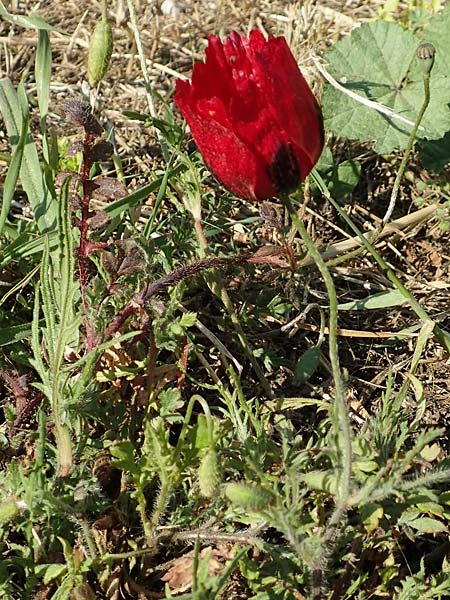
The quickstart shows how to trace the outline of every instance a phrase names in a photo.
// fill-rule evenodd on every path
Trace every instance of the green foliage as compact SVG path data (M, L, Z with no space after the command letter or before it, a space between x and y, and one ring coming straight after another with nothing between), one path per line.
M429 20L430 14L434 14L438 12L442 4L441 0L408 0L406 3L406 8L401 17L401 22L404 27L415 26L425 23ZM393 21L397 20L400 7L400 0L385 0L384 4L378 8L378 14L379 18L389 21Z
M19 87L18 92L15 91L9 79L1 79L0 84L0 108L14 153L15 159L10 165L11 173L11 180L17 180L17 169L16 162L19 162L20 173L19 177L34 213L40 233L52 230L56 226L57 210L57 203L52 191L47 185L39 163L38 153L30 133L27 134L28 116L28 103L23 86ZM24 136L26 136L26 145L21 149L24 143ZM9 192L7 186L5 193Z
M331 150L326 147L323 152L316 166L317 171L320 173L326 183L330 193L334 198L339 199L347 197L354 189L359 182L361 171L361 167L359 161L353 159L349 159L338 163L333 156ZM317 187L313 185L313 189L317 191Z
M450 11L448 6L444 11L433 17L419 36L403 29L399 25L382 21L366 23L354 29L350 35L337 43L325 55L328 71L344 88L362 98L389 108L400 118L379 112L372 106L367 106L330 84L326 85L323 98L323 107L326 126L337 135L360 140L374 140L376 151L387 154L397 148L404 149L424 96L422 74L414 54L421 40L429 42L436 46L436 61L430 79L431 99L417 136L422 142L444 138L448 131L450 95L448 81L448 51L443 47L444 33L450 26ZM403 119L409 120L409 126ZM430 157L428 163L433 164Z
M242 233L249 249L261 243L255 231L262 221L253 207L230 209L230 196L218 191L195 151L189 157L183 145L185 133L162 98L158 117L128 112L123 115L159 132L162 153L143 186L107 202L104 213L111 219L102 231L89 230L90 251L86 253L87 282L80 281L81 210L70 198L72 181L66 180L58 194L53 190L56 171L83 172L83 153L68 159L64 154L74 140L64 136L57 140L47 130L52 57L48 25L37 15L14 17L17 25L38 30L35 76L42 154L40 158L29 129L29 108L24 85L15 90L9 80L0 81L0 105L11 144L9 168L3 191L0 268L8 274L0 304L0 369L7 395L0 434L0 598L33 598L46 588L52 599L110 597L126 579L125 594L140 593L150 580L153 592L188 600L226 598L232 584L249 600L290 600L302 596L341 594L341 598L446 598L450 589L448 562L439 556L431 566L421 557L446 544L450 515L449 471L438 442L444 432L425 423L427 396L420 366L428 359L435 323L426 319L412 326L418 333L409 363L374 383L368 419L354 421L350 487L339 523L329 524L342 487L344 441L329 384L325 295L317 289L318 304L304 306L311 280L291 270L257 264L225 272L233 311L227 312L217 280L200 276L174 283L148 302L136 302L146 285L203 255L226 256L236 253L234 231ZM359 94L384 102L412 120L421 101L421 80L413 59L418 37L389 22L365 24L327 54L331 74ZM335 134L375 142L380 153L403 147L409 130L329 88L325 92L325 121ZM434 100L423 126L421 148L430 165L445 164L449 152L439 143L448 137L448 80L444 38L450 16L447 10L433 18L422 35L439 49L432 81ZM345 200L361 181L361 163L347 152L339 158L326 148L317 167L329 195ZM407 305L398 288L355 298L349 292L339 306L345 319ZM320 333L288 335L280 325L319 307ZM239 340L233 317L256 346L250 349L277 396L268 399ZM36 219L26 224L10 216L12 201L19 185L24 188ZM179 592L160 575L178 567L189 583ZM152 195L151 213L142 228L133 214ZM108 338L104 333L122 310L131 306L130 314ZM200 246L193 223L203 219L208 248ZM184 566L190 543L195 544L188 567ZM294 245L290 231L276 231ZM31 412L29 420L21 411L21 400ZM0 2L0 16L13 19ZM96 163L89 170L100 174L102 166ZM224 559L213 552L224 547ZM422 549L411 558L410 547ZM324 192L317 182L312 191Z

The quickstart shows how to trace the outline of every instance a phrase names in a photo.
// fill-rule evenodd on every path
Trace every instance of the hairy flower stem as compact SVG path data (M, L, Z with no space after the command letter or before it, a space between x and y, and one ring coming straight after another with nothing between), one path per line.
M266 262L270 263L270 259L271 255L263 256L258 256L258 252L236 255L229 257L215 257L207 258L182 266L157 280L146 284L144 288L139 292L124 306L119 311L112 320L109 325L104 334L103 339L107 340L117 333L128 318L134 314L139 314L139 312L152 297L161 293L171 286L176 284L185 279L199 274L205 270L220 267L241 265L247 263L256 263L260 264Z
M424 101L418 114L413 128L410 133L404 155L397 173L392 190L389 204L380 226L380 229L388 223L393 213L398 195L400 184L405 172L414 143L416 138L417 132L430 101L430 72L423 74L424 92Z
M207 283L212 291L222 302L228 314L240 342L265 393L269 399L273 399L273 393L271 387L262 370L245 335L231 300L219 275L215 272L209 274L206 278ZM203 228L202 223L200 219L195 219L194 224L199 244L199 255L201 259L208 254L208 243Z
M307 250L313 259L322 276L327 290L329 302L329 355L335 389L335 411L334 420L336 427L336 436L341 442L340 457L342 462L341 469L340 485L335 508L327 524L325 536L322 546L325 550L326 544L334 534L335 529L345 512L350 491L350 485L352 470L352 438L345 393L345 388L339 362L338 341L337 331L338 327L338 306L336 293L332 277L320 252L315 245L293 205L290 197L286 196L282 200L287 208L292 222L300 235Z

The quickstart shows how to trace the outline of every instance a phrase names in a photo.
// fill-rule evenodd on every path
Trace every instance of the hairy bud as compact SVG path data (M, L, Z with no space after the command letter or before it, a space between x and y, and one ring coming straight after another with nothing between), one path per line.
M256 511L262 510L270 504L272 499L271 495L266 491L258 487L242 483L228 483L225 489L225 493L229 500L234 504L236 504L244 508Z
M435 58L435 47L430 43L421 43L416 50L416 54L424 74L428 76L433 67Z
M104 76L107 70L112 53L113 45L113 39L112 26L108 19L103 17L96 25L90 40L90 44L88 58L88 79L91 87L95 87Z
M219 481L219 476L217 459L217 455L214 449L208 449L200 463L198 474L198 481L201 494L207 498L212 498L217 493Z

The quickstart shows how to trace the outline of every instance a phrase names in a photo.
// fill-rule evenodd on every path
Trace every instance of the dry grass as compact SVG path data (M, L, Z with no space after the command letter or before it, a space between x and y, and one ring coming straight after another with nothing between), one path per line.
M247 31L256 26L269 33L285 35L309 80L318 91L322 80L311 59L311 55L319 56L326 48L363 21L375 18L382 1L363 2L359 1L295 2L264 0L173 1L174 13L162 14L160 3L134 0L152 89L166 99L170 98L176 77L189 76L194 61L202 58L208 35L232 30ZM158 164L157 138L149 139L149 130L123 116L122 110L147 112L145 87L124 0L115 0L110 11L114 26L114 51L110 67L99 91L96 108L114 125L116 140L130 191L145 182L146 174ZM440 223L445 214L441 213L380 241L377 247L430 314L443 323L450 322L447 314L450 279L450 258L446 250L449 234L441 231ZM53 65L51 89L51 108L55 109L61 100L86 90L86 58L90 34L101 11L100 2L88 0L64 0L60 2L12 2L9 7L22 15L34 10L68 35L52 33ZM350 384L360 406L365 405L370 410L372 391L384 377L388 368L409 360L413 347L405 341L401 346L377 348L376 335L407 327L414 318L411 311L394 309L378 315L376 310L357 317L352 313L341 313L341 328L356 332L342 337L342 359L350 374ZM362 164L362 179L356 191L346 202L352 218L366 230L377 226L387 204L398 164L398 158L386 159L373 154L367 146L339 143L334 150L337 156L358 158ZM31 98L35 93L32 74L36 36L34 31L13 27L5 20L0 26L0 77L9 76L16 84L24 77ZM341 302L385 289L389 283L376 273L370 257L348 262L334 270ZM438 200L439 190L417 187L429 179L418 163L413 160L403 184L397 210L398 216L417 211L417 202L431 204ZM306 217L310 231L320 244L332 244L347 239L336 229L331 211L312 199ZM439 346L429 348L429 359L423 367L428 385L427 394L445 396L446 363ZM303 282L313 290L313 299L323 297L321 279L314 275ZM0 133L0 152L8 153L9 144L4 135ZM61 120L53 111L50 118L59 132ZM435 369L441 374L436 389L434 374ZM438 422L446 423L446 410ZM373 335L373 346L368 340Z
M134 0L146 56L152 90L169 102L176 78L189 76L194 61L202 58L208 35L257 27L269 33L285 35L312 86L319 94L322 82L311 56L321 56L324 50L365 20L374 18L383 0L337 0L294 2L283 0L191 0L173 1L178 13L162 14L160 2ZM342 365L348 372L348 395L352 422L357 430L374 412L389 371L394 372L400 382L412 359L416 332L393 344L396 332L416 323L417 319L410 309L398 306L380 311L340 312L340 345ZM149 135L149 128L124 116L123 111L148 112L145 86L128 17L125 0L113 0L110 11L114 27L114 50L110 68L98 92L96 110L112 124L129 191L145 183L148 175L160 162L158 139ZM424 219L411 219L407 226L393 227L390 235L379 240L377 247L395 272L433 318L445 327L450 325L448 302L450 274L449 232L444 232L441 225L448 216L443 209ZM6 3L11 11L27 15L32 8L68 35L52 33L53 63L50 124L62 135L68 134L55 110L62 100L86 91L86 58L90 35L100 12L99 0L58 0L37 2L29 0ZM343 158L358 158L362 165L361 181L351 197L345 200L346 210L364 231L377 226L385 211L400 157L379 157L366 145L329 140L335 154ZM446 430L439 442L448 453L448 429L450 372L447 357L438 343L431 340L417 373L429 402L424 422L442 427ZM36 33L2 21L0 25L0 77L11 77L15 85L24 78L31 100L35 97L33 67ZM333 274L340 302L345 303L390 288L390 284L378 270L370 256L362 255L335 264ZM394 218L399 218L439 201L441 192L438 186L426 186L430 177L414 156L403 184ZM319 245L333 245L352 238L320 198L310 196L304 216L309 230ZM325 289L318 273L305 266L292 290L284 281L280 283L280 294L289 297L294 305L326 301ZM311 312L298 327L305 332L300 343L293 341L291 351L316 343L319 320ZM259 341L278 349L286 344L287 329L281 321L258 335ZM305 394L315 398L328 398L332 382L324 375L305 385ZM281 396L294 396L297 392L290 384L292 373L282 366L272 382ZM0 131L0 179L6 174L9 143L5 133ZM229 598L247 598L242 582L233 582ZM235 203L234 214L258 214L255 207ZM146 597L136 584L128 581L133 597ZM270 232L263 229L256 234L264 241L270 241ZM231 283L244 295L245 285L236 281ZM244 246L247 242L236 235L234 241ZM145 206L141 215L142 223L148 215ZM17 194L18 205L23 204L22 196ZM155 199L151 196L147 203L150 208ZM314 428L314 422L301 426Z

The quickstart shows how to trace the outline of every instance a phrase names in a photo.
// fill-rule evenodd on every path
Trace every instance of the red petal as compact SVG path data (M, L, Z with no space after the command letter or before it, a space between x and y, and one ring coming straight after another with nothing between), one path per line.
M261 34L258 30L250 33L249 46L255 76L261 88L261 93L273 111L273 115L277 122L281 135L286 135L294 147L299 163L302 179L307 175L319 158L323 147L323 130L321 114L317 102L301 72L286 42L283 37L270 37L267 43L261 44Z
M177 84L177 94L174 100L187 122L198 147L206 163L215 174L228 189L238 196L253 201L261 197L269 198L275 195L275 190L265 169L265 165L258 161L246 144L232 131L213 118L206 118L203 110L196 110L197 106L192 106L186 92L186 88Z
M309 172L319 157L323 146L323 135L321 115L316 101L301 73L284 39L270 37L267 42L262 34L255 29L248 38L232 32L223 44L217 36L210 36L205 63L195 64L191 84L178 81L175 101L189 125L193 136L207 164L233 193L251 200L269 198L279 192L291 191Z

